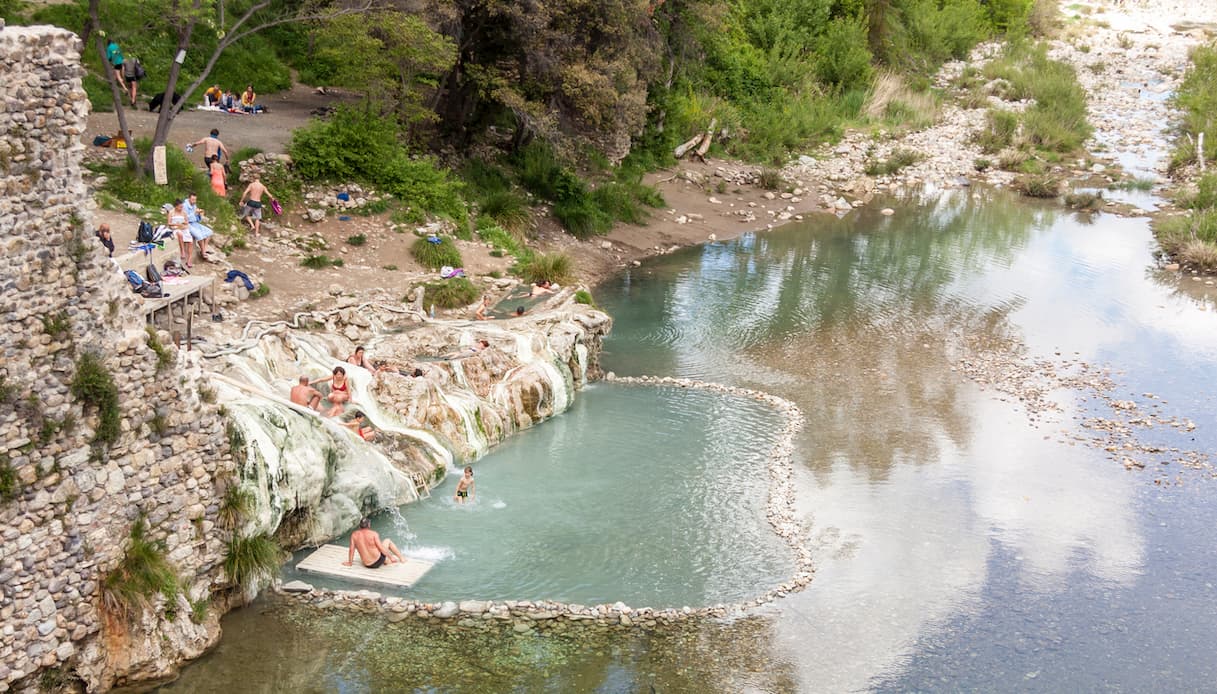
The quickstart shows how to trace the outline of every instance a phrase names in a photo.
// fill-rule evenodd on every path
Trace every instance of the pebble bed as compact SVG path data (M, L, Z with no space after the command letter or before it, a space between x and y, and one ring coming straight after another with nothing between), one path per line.
M793 462L794 437L802 428L806 417L793 402L764 392L702 381L667 377L617 377L610 373L604 379L609 382L625 385L684 388L748 398L773 407L785 418L778 440L768 454L766 465L770 481L765 517L775 533L790 546L795 558L795 572L788 580L750 600L710 606L655 609L647 607L635 608L620 602L590 606L552 601L509 600L505 601L469 600L431 603L396 597L387 597L375 591L318 589L301 581L275 584L275 592L320 609L342 609L372 614L381 613L392 623L412 618L449 623L461 628L498 629L510 627L513 632L523 634L552 629L564 629L574 625L604 628L644 628L660 627L694 619L735 617L805 588L813 579L814 567L808 537L797 521L794 509Z

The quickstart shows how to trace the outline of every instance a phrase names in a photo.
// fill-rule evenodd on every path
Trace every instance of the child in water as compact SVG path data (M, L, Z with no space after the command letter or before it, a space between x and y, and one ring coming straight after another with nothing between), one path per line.
M453 500L463 504L467 500L473 498L474 490L474 483L472 467L468 466L464 470L464 474L458 482L457 488Z

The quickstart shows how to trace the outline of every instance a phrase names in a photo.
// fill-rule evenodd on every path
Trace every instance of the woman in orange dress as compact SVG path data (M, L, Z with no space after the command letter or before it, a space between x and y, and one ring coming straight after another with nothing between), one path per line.
M211 159L209 165L209 171L212 189L221 197L227 197L226 174L218 156Z

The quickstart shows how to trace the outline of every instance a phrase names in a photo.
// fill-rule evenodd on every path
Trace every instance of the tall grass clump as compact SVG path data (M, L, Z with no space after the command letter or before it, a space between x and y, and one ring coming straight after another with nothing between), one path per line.
M451 239L446 237L440 237L440 243L434 243L425 238L420 238L416 240L411 248L412 255L424 267L437 270L445 266L456 267L462 266L462 258L459 250Z
M571 257L563 253L539 253L534 255L520 266L519 273L522 278L529 282L535 283L545 280L562 284L569 283L573 278L573 265Z
M993 108L986 115L985 127L974 135L974 140L985 154L995 154L1012 145L1019 126L1019 114L1012 111Z
M235 533L229 541L223 564L226 575L231 583L242 588L257 586L269 580L278 571L285 553L275 540L265 534L244 537Z
M140 516L132 526L127 549L120 563L105 576L102 588L104 605L114 613L130 617L148 606L156 595L162 595L172 606L180 590L179 578L167 559L167 550L164 542L151 540L145 517Z
M1015 189L1027 197L1040 198L1056 198L1060 193L1060 180L1048 175L1029 175L1021 178L1014 184Z
M1197 133L1206 132L1204 157L1210 162L1217 158L1217 41L1207 45L1193 49L1189 55L1191 64L1182 82L1172 98L1173 104L1181 113L1182 118L1178 128L1179 132L1171 163L1172 170L1197 161Z
M874 176L891 175L926 158L924 154L905 148L899 148L892 152L891 156L885 160L872 160L866 164L864 171L867 175Z
M479 296L478 288L468 278L459 277L441 281L423 284L426 305L449 309L465 307L475 302Z
M518 258L525 256L528 252L526 247L520 239L512 232L502 227L495 225L480 226L477 232L482 241L491 244L495 249L499 249Z
M1175 197L1175 203L1183 209L1204 210L1217 208L1217 173L1207 173L1198 180L1194 189L1185 190Z
M491 219L498 225L512 231L520 231L527 228L531 220L531 214L528 202L521 195L509 190L503 190L488 194L480 203L479 213Z

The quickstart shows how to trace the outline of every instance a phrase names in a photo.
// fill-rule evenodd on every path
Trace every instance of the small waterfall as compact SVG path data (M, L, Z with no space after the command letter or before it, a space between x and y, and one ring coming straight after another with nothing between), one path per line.
M377 383L375 375L334 356L349 354L355 345L336 333L298 331L266 335L248 349L218 357L209 364L219 397L245 442L241 482L254 492L257 509L244 531L248 533L278 533L289 545L317 544L346 532L365 514L385 510L395 514L397 506L411 501L464 458L476 459L516 429L569 408L576 388L585 382L590 350L582 343L587 333L602 334L609 321L602 314L590 328L566 319L520 334L495 326L477 326L478 331L505 339L515 364L486 383L485 379L503 364L503 352L498 350L490 361L469 372L461 359L431 362L451 376L449 381ZM348 408L361 410L378 435L370 444L339 423L290 402L287 396L302 374L314 380L328 375L339 365L345 367L353 398ZM436 354L437 345L473 342L470 326L434 325L411 333L384 333L367 341L390 353ZM432 431L425 398L434 398L452 413L446 425ZM405 541L410 529L398 514L398 527Z

